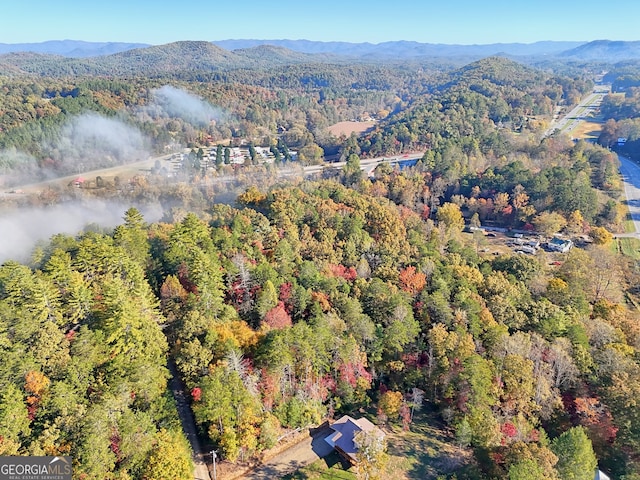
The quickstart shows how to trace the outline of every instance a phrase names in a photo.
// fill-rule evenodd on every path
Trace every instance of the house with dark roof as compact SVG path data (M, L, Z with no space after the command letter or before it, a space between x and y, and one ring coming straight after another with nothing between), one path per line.
M354 441L355 436L362 431L372 434L381 438L385 437L383 432L371 422L365 418L354 419L346 414L330 426L332 433L325 437L325 441L349 462L355 465L358 461L356 456L358 449Z

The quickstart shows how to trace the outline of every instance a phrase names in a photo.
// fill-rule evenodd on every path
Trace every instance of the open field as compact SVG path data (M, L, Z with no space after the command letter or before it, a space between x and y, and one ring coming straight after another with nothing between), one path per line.
M374 126L376 122L370 121L365 122L347 121L343 121L345 122L340 122L328 127L329 132L334 136L339 137L342 135L348 136L354 132L358 134L364 133L370 129Z
M587 140L590 141L596 141L600 135L602 126L600 122L594 120L581 122L572 132L572 135L574 138Z
M616 239L616 245L619 252L628 257L635 260L640 260L640 239L631 237L625 237Z

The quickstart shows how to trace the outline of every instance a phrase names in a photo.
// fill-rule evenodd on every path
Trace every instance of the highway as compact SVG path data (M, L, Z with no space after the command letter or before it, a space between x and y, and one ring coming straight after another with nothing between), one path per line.
M583 121L587 121L590 117L594 117L604 97L610 90L609 86L600 85L595 87L592 93L586 97L581 102L562 118L552 123L549 129L545 132L544 136L546 137L557 131L568 134L572 131Z
M624 184L624 188L631 219L634 225L636 234L640 233L640 165L633 161L620 155L618 155L620 162L620 171Z
M619 170L623 181L624 190L631 219L633 222L635 233L615 235L618 236L636 236L640 235L640 165L637 163L625 157L618 155L620 166ZM571 132L575 128L583 121L587 120L596 113L604 96L610 91L610 86L599 86L595 87L593 92L581 102L564 117L552 125L552 127L545 133L545 137L557 130L567 133Z

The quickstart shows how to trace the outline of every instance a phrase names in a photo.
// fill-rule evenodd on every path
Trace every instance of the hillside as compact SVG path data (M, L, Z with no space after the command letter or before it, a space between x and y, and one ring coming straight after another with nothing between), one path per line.
M487 81L499 86L513 86L519 88L538 83L543 79L545 75L542 71L531 68L512 60L496 56L493 56L473 62L454 71L450 74L451 80L445 87L462 84L470 84Z
M110 55L85 58L68 58L57 55L23 52L0 55L0 73L21 73L52 76L85 75L135 75L148 76L177 73L187 71L194 72L212 72L237 69L268 67L275 65L291 65L303 63L323 63L339 61L336 56L304 54L281 47L261 46L231 52L208 42L185 41L129 50Z
M622 41L596 40L566 51L561 54L562 57L581 60L606 60L611 63L624 60L635 59L640 59L640 41Z
M30 186L45 175L74 174L68 180L33 193L3 182L0 194L10 213L0 245L19 245L28 264L2 260L0 277L0 455L71 455L77 479L194 479L190 455L166 378L185 382L175 398L192 410L205 452L215 450L224 464L253 462L288 432L346 414L364 414L390 432L388 465L407 474L387 470L382 478L567 479L579 450L590 480L596 463L614 478L636 479L640 473L640 422L634 401L640 394L640 342L637 267L609 249L612 233L624 231L626 211L614 152L560 135L543 138L550 117L593 91L592 69L564 78L492 55L454 70L412 60L330 63L333 53L301 53L282 46L259 45L231 50L205 42L180 42L89 58L70 58L31 52L4 54L2 72L32 72L31 77L0 75L0 181L23 177ZM504 234L464 233L465 224L532 233L530 249ZM371 121L372 128L360 136L336 137L328 128L344 120ZM136 176L93 171L94 166L129 162L144 158L150 168L127 167ZM43 231L41 218L61 232L27 253L30 230ZM559 233L576 241L570 252L547 251L537 233L549 240ZM119 216L125 203L124 223L112 230L94 199ZM78 220L93 222L78 237L56 208ZM403 159L397 168L385 160L372 170L382 157ZM322 164L329 157L345 160L343 164ZM422 431L434 441L422 442Z
M345 61L336 54L312 53L305 53L280 46L268 45L264 44L249 48L238 49L231 52L239 58L254 62L257 64L263 64L267 62L270 64L292 64L305 63L336 62Z
M400 41L379 43L319 42L303 40L225 40L216 42L198 41L183 41L154 46L137 44L111 43L98 44L68 41L10 45L0 44L0 74L30 74L52 76L91 75L178 75L182 72L220 72L243 69L255 69L302 64L389 63L435 64L460 65L484 58L500 56L535 65L545 61L543 68L550 68L555 71L564 71L567 65L577 61L597 61L609 63L640 58L640 42L618 42L603 40L583 44L579 42L539 42L528 44L450 45Z

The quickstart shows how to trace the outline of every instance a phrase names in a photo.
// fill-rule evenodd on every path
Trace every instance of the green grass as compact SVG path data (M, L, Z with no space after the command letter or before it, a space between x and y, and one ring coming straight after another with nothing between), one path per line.
M625 238L627 237L617 239L618 249L620 253L631 258L635 260L640 260L640 239L636 238Z
M636 231L634 222L629 218L630 216L628 213L626 217L630 219L624 221L625 233L635 233Z
M318 460L312 464L282 478L281 480L355 480L356 476L351 472L345 469L349 467L343 463L339 455L335 451L325 458Z

